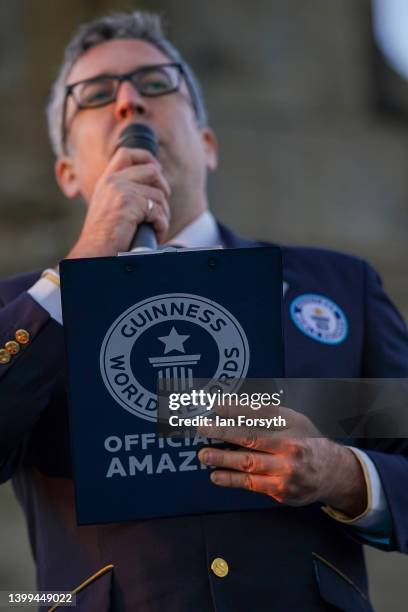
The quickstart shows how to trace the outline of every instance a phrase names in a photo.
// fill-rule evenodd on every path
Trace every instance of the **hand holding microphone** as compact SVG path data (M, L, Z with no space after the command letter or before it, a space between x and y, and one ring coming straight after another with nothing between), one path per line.
M162 243L168 232L170 217L168 202L170 195L170 187L155 156L157 149L156 139L153 131L145 125L134 124L126 127L120 136L116 150L104 172L96 184L80 236L67 258L84 257L112 256L138 245L154 248L152 237ZM141 234L137 231L142 226Z

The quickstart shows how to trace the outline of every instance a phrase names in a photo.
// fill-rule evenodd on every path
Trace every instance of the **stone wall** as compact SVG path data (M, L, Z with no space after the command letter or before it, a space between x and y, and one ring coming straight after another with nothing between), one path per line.
M381 271L388 289L403 312L408 315L406 240L408 226L407 139L405 127L378 114L374 102L369 1L285 0L210 0L150 0L136 5L165 13L170 32L202 79L212 122L220 144L220 168L210 181L211 206L220 219L245 235L284 242L320 245L345 250L369 259ZM64 256L79 230L83 213L82 203L65 201L55 185L43 111L50 84L61 59L63 45L78 23L110 10L130 8L137 3L100 0L40 0L18 0L0 3L0 42L3 61L0 67L1 140L0 145L0 275L50 265ZM370 557L377 610L406 610L408 598L405 587L390 607L380 586L387 575L397 591L404 583L397 578L406 568L406 561L372 553Z
M316 244L349 251L368 258L381 270L387 286L402 310L408 314L408 290L405 282L405 238L408 222L405 170L407 159L405 127L384 119L374 108L369 1L344 0L337 3L315 0L304 3L294 0L256 0L239 4L234 0L224 0L210 4L192 0L150 0L138 5L164 12L170 31L203 80L212 123L218 135L220 147L220 166L210 185L212 207L219 217L246 235L291 243ZM0 190L0 274L46 265L62 257L78 233L82 217L82 203L64 201L55 184L43 110L51 81L61 58L63 44L79 22L110 9L128 8L136 3L108 2L103 0L59 2L44 0L40 3L18 0L0 6L0 35L7 60L0 69L0 103L5 110L1 118L0 163L3 169Z

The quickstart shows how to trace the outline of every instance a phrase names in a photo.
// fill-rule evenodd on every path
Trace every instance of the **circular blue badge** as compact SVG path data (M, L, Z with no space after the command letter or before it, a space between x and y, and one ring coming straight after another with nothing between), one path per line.
M324 296L316 294L304 294L294 299L291 304L290 309L290 314L292 319L295 324L304 334L313 339L324 344L335 345L344 341L348 334L348 324L346 316L340 307L330 299Z

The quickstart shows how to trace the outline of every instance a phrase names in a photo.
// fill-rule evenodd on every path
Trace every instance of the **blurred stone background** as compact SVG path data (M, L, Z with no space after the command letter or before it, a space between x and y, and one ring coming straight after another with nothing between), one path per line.
M382 274L387 289L403 313L408 316L406 237L408 228L407 131L405 119L380 113L376 104L370 0L344 0L335 3L324 0L253 0L239 3L235 0L147 0L143 2L92 0L15 0L0 3L0 80L1 128L0 155L0 272L1 276L53 264L65 255L80 229L83 211L81 202L68 202L61 196L53 179L53 159L47 140L44 108L50 84L61 61L63 46L79 23L109 11L138 7L163 13L170 34L201 77L213 125L219 138L221 166L210 182L211 203L216 216L244 235L288 243L318 245L344 250L369 259ZM0 589L33 587L34 575L24 524L8 484L0 488ZM401 612L408 609L407 558L371 550L367 554L375 610Z

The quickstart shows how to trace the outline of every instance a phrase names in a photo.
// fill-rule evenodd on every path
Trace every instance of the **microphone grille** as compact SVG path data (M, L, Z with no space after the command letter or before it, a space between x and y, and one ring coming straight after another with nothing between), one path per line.
M147 124L131 124L126 127L119 136L118 147L139 148L150 151L156 158L158 148L156 136L153 130Z

